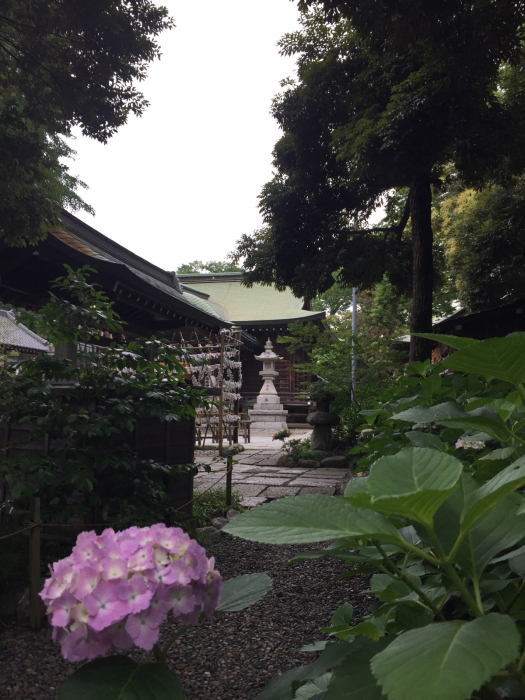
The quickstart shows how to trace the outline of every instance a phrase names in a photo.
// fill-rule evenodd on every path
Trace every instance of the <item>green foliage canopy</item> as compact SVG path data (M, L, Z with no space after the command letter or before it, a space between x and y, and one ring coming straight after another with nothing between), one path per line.
M446 197L441 205L438 220L439 234L447 246L447 261L456 286L461 304L474 311L496 304L502 300L525 295L525 276L524 272L525 252L525 176L505 187L496 185L478 191L468 190Z
M430 6L420 0L374 4L361 0L325 3L332 16L329 23L320 9L302 15L302 31L286 35L280 43L282 53L297 56L298 81L283 81L283 92L274 99L273 113L284 133L274 150L275 177L263 189L260 200L267 227L241 239L236 254L245 257L246 280L291 287L297 295L312 297L332 286L332 272L340 269L339 278L345 285L371 288L386 273L397 288L412 288L411 331L429 332L432 320L433 266L433 235L431 221L431 183L439 184L444 166L453 160L465 181L474 185L522 171L525 160L525 132L520 101L512 89L523 57L522 31L523 3L510 0L451 1ZM366 228L368 217L392 189L409 187L406 207L395 226ZM422 359L429 350L424 339L412 340L412 359ZM496 90L504 76L508 89ZM412 235L403 233L410 217Z
M70 173L63 159L75 154L62 138L71 136L71 127L79 126L86 136L105 142L125 123L130 114L141 116L148 103L135 85L145 78L148 64L160 55L157 38L161 31L174 25L164 7L157 7L148 0L95 0L88 2L81 0L4 0L0 14L0 237L9 245L34 244L45 237L49 226L55 224L62 209L92 211L75 190L85 185Z

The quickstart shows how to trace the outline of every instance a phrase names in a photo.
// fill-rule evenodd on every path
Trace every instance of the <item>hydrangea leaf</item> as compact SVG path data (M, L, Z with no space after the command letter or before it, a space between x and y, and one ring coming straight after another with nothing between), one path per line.
M519 654L520 636L515 624L511 618L505 615L492 613L469 622L457 621L430 624L424 627L408 631L397 637L388 647L373 658L371 664L372 671L389 700L466 700L497 672L516 660Z
M461 522L462 529L468 529L485 513L494 507L496 504L525 483L525 458L521 458L503 470L475 491L470 494L466 500Z
M183 688L177 676L165 666L154 663L140 664L125 656L109 656L92 661L82 666L64 681L60 688L59 700L138 700L184 700Z
M328 643L318 658L310 664L294 668L273 679L254 700L292 700L294 697L294 687L298 682L316 679L324 674L331 668L339 664L348 654L353 653L355 647L355 643Z
M388 520L378 513L371 511L352 507L347 501L322 495L305 495L287 499L279 499L251 510L238 517L223 528L225 532L248 540L276 544L310 543L343 538L361 537L396 543L400 542L400 536L397 529Z
M436 423L452 428L461 428L465 430L476 430L483 431L499 440L507 440L513 436L499 415L495 410L486 407L482 407L466 412L454 402L448 401L429 408L418 406L411 408L394 415L392 419L413 423Z
M436 342L444 344L457 350L467 347L476 343L481 342L476 339L443 334L425 333L413 333L412 335L423 338L436 341Z
M440 451L445 451L445 443L436 435L416 430L417 431L409 431L405 433L405 435L415 447L428 448Z
M353 652L344 659L338 668L336 668L323 700L387 700L371 671L370 662L373 657L387 647L391 639L383 637L377 641L373 642L361 636L352 643Z
M382 457L374 463L367 481L368 489L372 498L371 507L385 514L395 514L411 518L423 523L430 522L435 512L454 490L463 470L461 462L454 457L435 450L420 448L406 448L394 455Z
M522 497L516 493L512 493L498 503L475 523L464 540L456 556L456 563L473 578L477 578L496 555L522 541L525 528L525 515L519 513ZM461 516L466 502L477 489L478 482L471 476L464 473L461 480L461 486L442 506L434 516L435 531L446 554L450 552L460 533Z
M525 333L502 338L490 338L461 349L443 361L443 366L448 369L478 374L488 379L498 378L516 385L522 383L525 379L525 365L523 358L525 351Z
M271 589L273 584L271 578L263 573L253 573L239 576L224 582L220 602L216 609L216 612L230 612L242 610L259 601Z

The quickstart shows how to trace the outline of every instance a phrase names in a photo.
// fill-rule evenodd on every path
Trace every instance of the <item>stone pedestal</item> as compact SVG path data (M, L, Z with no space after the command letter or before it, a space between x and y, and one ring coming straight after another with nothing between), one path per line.
M263 363L263 369L258 373L263 379L263 385L259 394L256 404L253 409L248 411L250 418L252 428L266 429L274 431L278 431L286 428L286 419L288 411L284 410L274 385L274 379L279 374L275 369L275 363L279 358L273 351L273 345L269 339L265 345L265 351L259 356L254 357Z
M329 451L331 444L331 426L339 425L340 419L336 414L323 411L318 411L311 414L307 417L307 422L314 427L311 437L310 448L315 451Z

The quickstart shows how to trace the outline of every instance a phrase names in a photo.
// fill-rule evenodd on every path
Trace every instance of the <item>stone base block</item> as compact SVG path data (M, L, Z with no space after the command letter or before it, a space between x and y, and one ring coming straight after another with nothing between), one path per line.
M286 421L272 422L265 422L251 421L251 429L268 429L269 433L270 434L287 428L287 424Z

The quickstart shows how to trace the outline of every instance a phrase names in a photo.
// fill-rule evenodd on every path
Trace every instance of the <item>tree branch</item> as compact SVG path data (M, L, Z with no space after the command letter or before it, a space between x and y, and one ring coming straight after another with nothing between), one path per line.
M401 242L402 235L407 223L410 216L409 198L407 197L403 214L399 223L395 228L398 239L398 242Z

